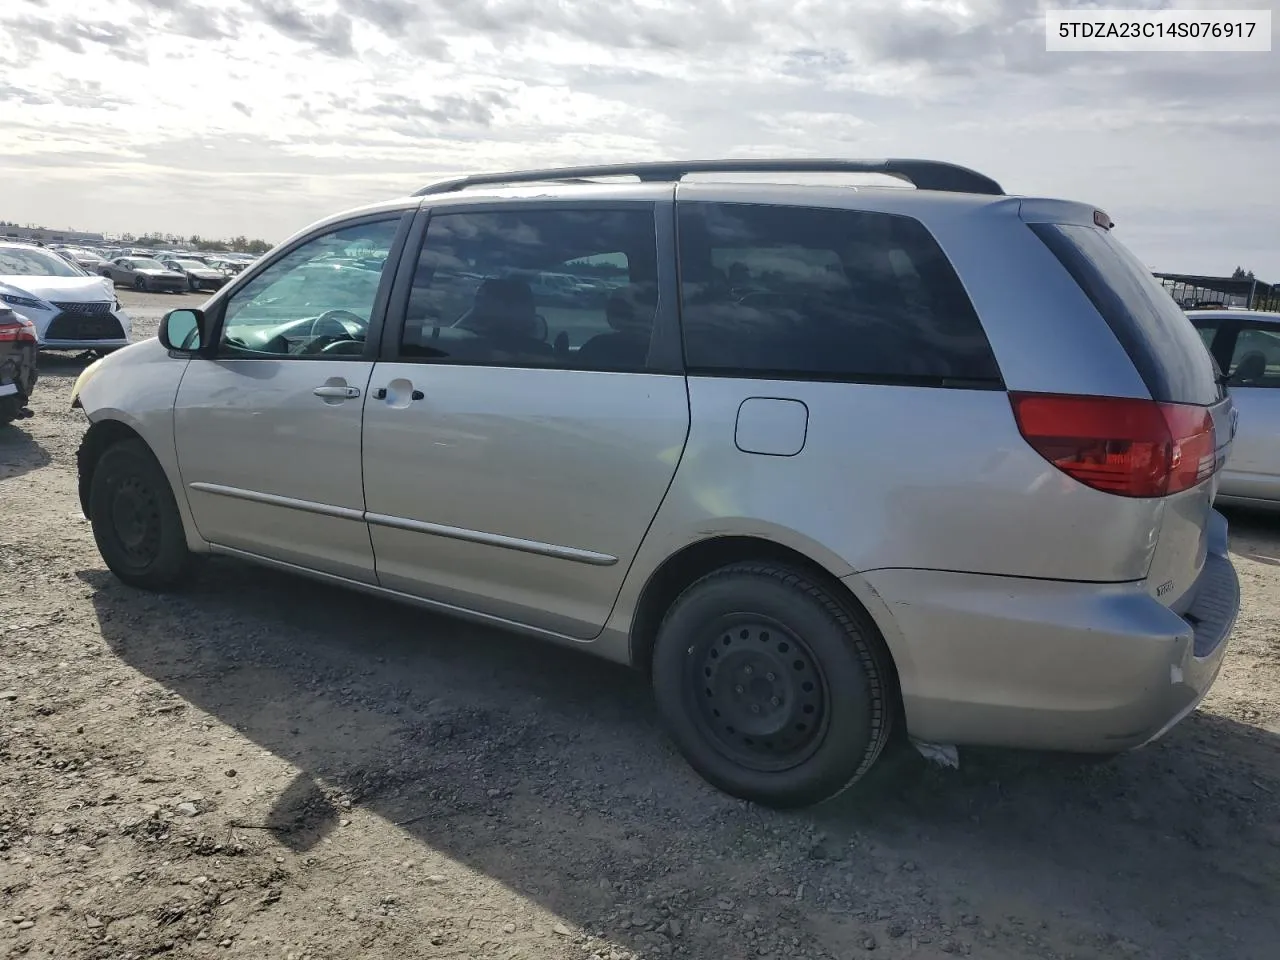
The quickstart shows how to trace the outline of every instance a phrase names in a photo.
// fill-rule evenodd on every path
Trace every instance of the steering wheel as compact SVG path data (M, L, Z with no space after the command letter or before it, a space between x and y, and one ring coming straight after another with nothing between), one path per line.
M336 343L354 341L358 339L343 321L348 320L358 328L367 328L367 321L347 310L329 310L312 321L309 332L311 338L297 351L297 355L312 355L325 352Z
M354 338L345 332L341 336L326 334L315 337L304 344L297 350L295 355L301 356L318 354L327 351L329 347L339 343L356 342Z
M368 322L363 318L349 311L342 309L333 309L325 312L312 321L310 328L310 336L318 338L323 336L355 338L344 321L349 321L359 328L367 328Z

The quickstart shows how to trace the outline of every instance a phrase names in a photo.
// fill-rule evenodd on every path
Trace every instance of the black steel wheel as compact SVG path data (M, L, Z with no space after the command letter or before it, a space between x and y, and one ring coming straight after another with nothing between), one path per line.
M142 481L136 473L116 477L111 489L109 504L109 525L121 555L132 565L143 566L154 561L160 550L162 522L158 495L154 487Z
M827 718L827 682L820 663L802 639L777 620L752 614L729 614L695 644L697 652L686 660L686 687L696 705L695 715L705 736L713 740L724 753L751 770L774 771L790 769L806 760L821 742Z
M837 599L833 591L799 570L764 564L738 564L713 572L685 590L664 617L653 653L653 686L661 715L679 749L702 776L731 795L776 807L798 807L826 800L855 783L872 765L888 741L893 710L888 656L874 626L864 614Z
M134 281L134 289L140 292L145 292L148 288L148 282L144 276L137 276Z
M104 451L92 468L89 501L89 517L99 550L109 569L124 582L143 589L164 590L179 586L196 572L200 558L188 550L180 514L165 473L145 444L140 439L117 442Z

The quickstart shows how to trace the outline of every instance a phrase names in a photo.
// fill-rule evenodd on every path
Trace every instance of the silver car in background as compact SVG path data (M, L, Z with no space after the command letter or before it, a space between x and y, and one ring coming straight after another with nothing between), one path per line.
M1234 424L1232 404L1193 325L1113 235L1107 214L1077 202L1007 196L990 177L936 161L783 161L642 164L488 175L448 182L314 224L265 256L196 310L171 311L158 336L86 368L72 393L91 421L79 453L81 501L107 566L129 585L174 589L211 553L233 556L583 649L645 671L672 739L701 775L731 794L775 806L805 805L838 794L870 769L897 726L921 741L1112 753L1155 740L1197 706L1217 675L1240 602L1223 519L1211 506ZM685 180L686 173L889 173L917 189Z
M1224 467L1220 481L1217 502L1229 505L1280 510L1280 313L1240 310L1189 311L1189 316L1223 371L1239 417L1239 426L1231 457Z

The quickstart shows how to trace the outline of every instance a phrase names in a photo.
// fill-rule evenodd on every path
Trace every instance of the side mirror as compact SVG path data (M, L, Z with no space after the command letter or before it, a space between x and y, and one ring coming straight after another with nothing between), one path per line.
M175 309L164 315L159 328L158 337L162 345L171 351L188 355L198 353L206 343L206 320L202 310L195 309Z

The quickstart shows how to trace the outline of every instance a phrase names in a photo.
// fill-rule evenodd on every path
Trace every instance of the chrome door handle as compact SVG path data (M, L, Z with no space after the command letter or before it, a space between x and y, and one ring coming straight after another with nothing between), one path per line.
M313 393L316 397L328 398L351 399L358 398L361 393L359 388L352 386L335 386L327 385L314 388Z

